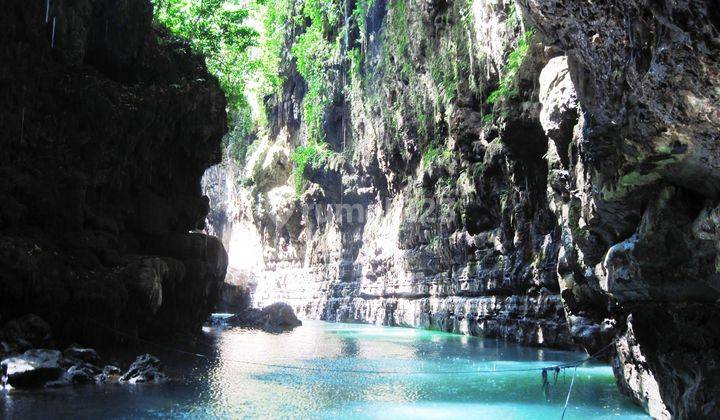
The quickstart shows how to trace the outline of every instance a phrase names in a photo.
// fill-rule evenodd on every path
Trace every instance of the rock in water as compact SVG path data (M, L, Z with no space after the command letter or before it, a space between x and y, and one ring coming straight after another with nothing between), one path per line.
M64 375L70 383L75 384L86 384L95 382L95 377L100 374L101 370L97 367L86 363L70 367Z
M84 348L77 346L69 346L63 353L64 357L69 359L74 360L80 361L92 364L96 364L100 362L100 357L94 349L88 348Z
M228 325L252 328L256 328L271 332L281 332L290 330L303 324L297 317L291 306L285 303L279 302L267 306L262 309L254 308L250 308L231 317L226 320Z
M162 364L158 358L149 354L144 354L137 357L130 367L127 372L120 377L120 382L126 382L131 384L140 383L155 383L165 381L167 378L163 371L163 367Z
M302 323L297 317L291 306L285 303L279 302L267 306L262 309L262 313L266 325L279 327L285 329L290 329L302 325Z
M61 360L61 352L56 350L36 349L31 349L19 356L6 359L0 362L0 369L2 373L2 382L16 388L35 388L40 387L51 381L56 380L62 375Z
M118 382L119 378L122 373L118 367L112 365L108 365L103 368L102 373L95 376L95 382L99 384L109 382Z

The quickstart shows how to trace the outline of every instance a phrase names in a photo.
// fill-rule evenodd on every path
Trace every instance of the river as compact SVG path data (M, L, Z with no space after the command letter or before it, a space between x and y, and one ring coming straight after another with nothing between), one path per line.
M586 358L582 353L524 347L504 342L423 330L362 325L307 321L293 332L276 335L258 331L206 327L203 338L207 343L203 350L208 359L159 348L152 352L166 363L168 371L176 380L157 385L123 385L87 386L41 391L10 391L0 395L0 413L5 418L31 419L80 418L341 418L419 419L430 418L496 419L560 419L574 369L568 369L556 378L550 373L548 391L543 391L540 368ZM578 369L565 419L611 418L616 419L647 418L642 411L617 390L610 365L589 362Z

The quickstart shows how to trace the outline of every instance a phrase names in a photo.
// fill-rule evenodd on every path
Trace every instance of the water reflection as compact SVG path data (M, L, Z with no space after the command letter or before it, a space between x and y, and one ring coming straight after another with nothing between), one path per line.
M355 416L359 417L395 415L432 416L439 410L459 413L479 405L485 408L476 413L504 412L519 413L533 417L532 410L556 417L566 394L569 379L562 374L551 387L547 401L542 391L539 372L514 372L499 374L446 374L452 372L521 369L532 369L580 359L584 356L577 353L522 347L494 340L483 340L440 332L359 325L311 323L289 334L273 335L237 330L225 331L217 342L221 361L211 375L212 389L223 390L219 399L229 408L245 403L239 411L246 415L278 417L293 413L300 416ZM594 365L579 369L575 399L577 414L640 416L638 410L616 391L610 367ZM262 363L284 362L307 370L288 371L278 368L240 364L232 361L238 359ZM360 370L403 372L407 375L372 375L337 372ZM246 405L249 398L254 403Z
M402 416L417 418L457 417L470 418L558 418L571 378L561 375L545 400L538 371L495 374L471 373L478 370L536 368L579 359L583 354L521 347L502 342L428 331L360 325L308 322L291 333L277 335L237 329L208 331L207 340L215 343L204 351L214 352L215 358L211 363L173 354L157 354L185 381L156 386L101 388L89 387L46 393L19 393L4 397L6 417L63 417L72 406L72 417L132 417L225 418L395 418ZM578 370L568 418L642 418L643 414L616 390L610 366L592 365ZM351 370L393 371L404 373L376 375L342 372ZM267 366L263 363L289 365L298 369ZM43 398L43 405L36 404L37 398Z
M356 358L360 353L358 343L356 339L350 338L346 340L343 340L341 344L341 356L343 357Z

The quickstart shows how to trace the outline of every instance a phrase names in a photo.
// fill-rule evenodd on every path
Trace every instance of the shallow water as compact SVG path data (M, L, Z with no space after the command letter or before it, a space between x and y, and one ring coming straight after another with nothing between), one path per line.
M307 321L305 325L290 333L275 335L257 331L206 329L204 340L215 343L203 351L212 353L210 360L165 351L159 348L153 351L168 365L169 372L182 380L160 385L122 385L89 386L43 391L12 391L0 395L0 418L136 418L140 417L215 418L365 418L396 419L453 418L560 419L573 370L560 374L555 384L552 376L548 395L543 394L540 371L487 373L491 371L539 368L585 358L581 353L522 347L498 341L421 330ZM642 411L616 390L611 367L600 364L589 364L578 369L566 419L606 418L646 418ZM336 370L402 372L389 374L341 373ZM298 369L246 364L238 361L294 366Z

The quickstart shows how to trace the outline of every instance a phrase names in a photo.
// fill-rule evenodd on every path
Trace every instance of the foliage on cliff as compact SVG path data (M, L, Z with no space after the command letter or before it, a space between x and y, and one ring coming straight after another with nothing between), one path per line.
M249 56L249 48L257 43L258 32L247 24L249 13L248 9L229 3L224 0L153 0L156 20L170 30L173 34L188 39L195 51L205 56L209 70L218 78L231 106L240 108L248 105L244 87L249 76L258 65Z
M298 71L308 85L302 104L302 116L307 128L307 145L296 151L295 173L304 173L303 158L307 150L327 150L324 146L325 137L322 126L326 110L332 99L332 83L329 70L339 59L339 36L330 32L338 28L341 18L339 2L310 0L296 4L287 0L271 2L257 0L241 3L234 0L152 0L155 10L155 20L177 36L187 39L195 51L205 56L209 69L219 80L228 98L230 131L225 140L230 156L239 161L244 160L252 130L267 124L263 97L279 92L283 82L282 65L283 52L288 46L287 37L291 26L305 27L290 48L291 59L296 61ZM296 185L302 185L302 175L296 178ZM322 160L310 159L317 164Z
M228 112L230 131L224 140L225 146L231 156L243 160L247 146L246 140L253 127L252 114L247 94L248 82L259 69L260 62L252 57L251 48L257 45L259 34L248 22L250 14L248 7L224 0L152 0L156 21L167 28L172 34L188 40L195 51L205 57L208 68L213 75L217 77L228 100Z

